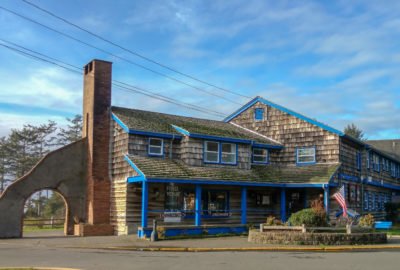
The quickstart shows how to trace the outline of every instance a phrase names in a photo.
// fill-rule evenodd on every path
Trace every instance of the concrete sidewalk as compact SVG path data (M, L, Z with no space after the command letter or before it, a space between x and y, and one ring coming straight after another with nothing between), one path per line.
M195 239L167 240L152 242L140 239L133 235L127 236L87 237L75 237L71 236L65 237L56 232L46 236L42 233L30 233L25 235L25 238L17 239L0 239L0 245L23 246L55 248L97 249L116 250L149 251L185 251L196 252L219 251L322 251L351 251L374 250L400 250L400 237L390 237L387 244L375 245L349 246L303 246L269 245L249 243L246 236L237 236Z

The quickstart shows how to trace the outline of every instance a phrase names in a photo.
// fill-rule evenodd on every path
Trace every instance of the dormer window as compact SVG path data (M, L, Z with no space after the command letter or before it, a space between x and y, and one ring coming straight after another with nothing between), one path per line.
M219 142L211 141L205 141L204 144L204 162L206 163L210 163L229 164L236 165L237 163L237 144Z
M255 121L263 121L264 119L264 109L262 108L255 108L254 111L254 117Z
M204 161L210 163L219 163L219 142L207 141L205 142L204 157Z
M296 163L299 165L312 164L316 163L316 160L315 147L303 147L301 148L297 148L296 151Z
M268 162L268 150L266 149L257 148L253 148L253 155L252 159L253 163L260 164L267 164Z
M226 143L221 143L221 153L222 151L221 158L221 163L228 164L236 164L236 144Z
M164 154L163 151L163 139L155 138L149 138L148 153L151 156L161 156Z

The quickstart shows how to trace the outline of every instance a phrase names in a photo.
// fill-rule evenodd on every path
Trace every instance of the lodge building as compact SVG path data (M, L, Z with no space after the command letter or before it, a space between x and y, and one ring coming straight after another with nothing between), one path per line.
M80 218L68 213L68 235L137 234L141 237L150 235L153 219L165 227L168 235L208 233L239 233L247 230L248 226L264 223L269 215L285 221L293 213L310 206L311 200L323 198L325 208L331 219L335 219L341 209L331 195L344 184L349 208L361 214L370 213L381 219L385 215L384 203L395 199L400 190L400 150L400 141L360 141L332 127L257 96L222 121L203 119L111 106L112 63L95 59L84 68L83 127L83 141L63 149L86 147L79 152L86 156L84 194L79 199L86 202L83 210L76 206ZM9 187L3 199L4 210L11 205L13 188ZM6 223L1 225L11 232L3 237L15 237L20 233ZM31 181L29 175L15 184Z

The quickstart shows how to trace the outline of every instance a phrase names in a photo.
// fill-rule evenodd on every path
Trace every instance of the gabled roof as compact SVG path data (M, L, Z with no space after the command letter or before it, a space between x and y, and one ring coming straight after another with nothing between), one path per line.
M331 179L337 171L341 164L318 164L311 166L298 166L292 165L280 166L276 165L270 166L254 166L251 170L246 170L229 167L206 167L190 166L179 160L173 160L166 158L155 158L131 155L127 158L136 166L147 179L173 179L223 181L263 183L283 184L294 183L302 184L321 183L328 184Z
M303 115L287 108L272 102L259 96L257 96L246 104L224 119L225 122L228 122L255 104L255 103L260 102L266 105L267 105L296 117L316 126L317 126L323 129L336 134L343 137L344 133L343 132L336 129L327 125L316 120Z
M278 148L282 148L281 144L258 133L221 121L212 120L174 115L140 110L112 106L112 112L115 119L120 121L123 126L129 131L133 130L138 131L173 135L177 136L186 135L195 137L212 139L223 138L227 140L234 139L240 142L252 144L260 144Z

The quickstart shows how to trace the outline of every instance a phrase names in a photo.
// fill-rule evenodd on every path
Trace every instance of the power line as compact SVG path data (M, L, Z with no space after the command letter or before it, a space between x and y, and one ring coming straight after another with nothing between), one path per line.
M38 5L26 0L21 0L31 6L41 11L46 13L51 16L66 23L87 33L103 41L121 49L140 58L169 70L183 76L212 87L228 93L232 94L246 98L251 99L251 97L247 96L231 90L220 87L214 84L210 83L186 73L180 71L175 68L166 65L158 61L152 59L141 54L137 52L122 46L108 39L101 36L74 23Z
M204 93L220 98L237 105L242 105L242 104L214 93L198 87L175 78L142 65L130 60L98 47L81 40L70 35L65 33L43 24L35 20L4 7L0 6L0 8L14 15L38 25L56 33L80 43L97 50L109 55L146 70L174 81L185 85Z
M111 84L122 90L141 94L149 97L173 104L178 106L208 114L220 117L226 117L225 114L195 105L183 102L148 90L140 87L134 86L130 84L115 80L113 80ZM83 75L82 69L78 67L35 51L6 40L0 39L3 42L9 43L21 49L19 49L0 43L0 46L15 52L26 57L39 61L54 65L76 74ZM73 67L71 68L65 66L67 66Z

